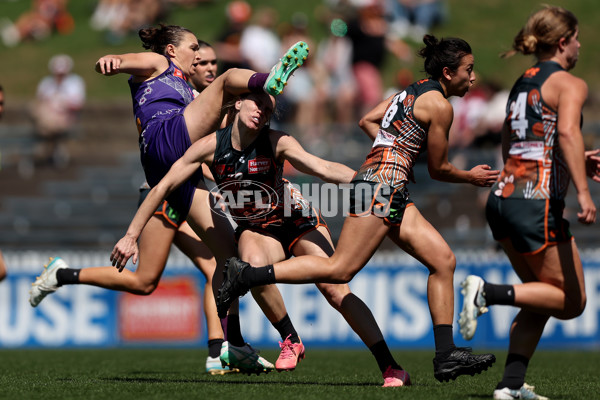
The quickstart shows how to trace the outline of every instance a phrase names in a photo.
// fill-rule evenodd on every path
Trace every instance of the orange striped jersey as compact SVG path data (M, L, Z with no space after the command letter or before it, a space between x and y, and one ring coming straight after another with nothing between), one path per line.
M395 187L402 187L406 185L410 172L414 165L419 154L425 150L427 139L427 131L414 119L414 103L419 96L430 91L439 91L443 96L443 90L439 81L428 79L415 82L407 87L404 91L397 93L387 107L376 138L372 148L365 161L356 174L354 181L366 181L383 183Z
M550 60L536 64L526 71L515 83L510 93L507 105L505 122L510 130L510 142L509 153L503 170L499 179L492 188L492 192L499 197L529 199L564 199L570 182L570 176L561 150L558 144L557 121L557 112L544 101L541 94L541 87L551 74L565 70L557 63Z

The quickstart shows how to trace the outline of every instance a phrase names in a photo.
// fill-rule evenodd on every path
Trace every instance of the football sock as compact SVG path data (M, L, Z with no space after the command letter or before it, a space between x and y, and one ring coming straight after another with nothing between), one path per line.
M245 342L241 333L239 315L229 314L227 318L227 338L230 344L237 347L245 346Z
M285 340L289 336L292 343L299 343L300 341L299 337L288 314L286 314L279 322L273 323L273 327L278 331L282 339Z
M79 279L80 269L65 268L61 268L56 271L56 275L57 281L59 286L67 284L80 284Z
M370 347L369 348L375 358L379 368L382 373L384 373L390 365L394 369L402 370L402 368L394 359L389 349L385 340L381 340Z
M228 318L227 316L224 318L220 319L221 326L224 334L224 341L228 341L227 326L228 322Z
M513 285L492 284L485 282L483 288L484 296L486 301L486 305L514 305L514 297L515 299L514 289Z
M257 93L257 92L261 93L265 91L264 90L263 88L267 79L269 75L269 73L259 73L257 72L251 76L248 82L248 89L252 92Z
M242 272L242 280L251 287L260 286L276 283L275 278L274 269L272 265L266 265L268 266L253 268L255 267L247 268Z
M441 324L433 326L433 329L436 354L447 352L454 349L456 347L453 340L453 330L452 325L448 324Z
M219 338L220 339L212 339L208 340L208 344L209 356L212 358L216 358L220 356L220 351L224 340Z
M522 387L525 380L525 376L529 360L525 356L513 353L509 353L506 361L504 373L502 380L497 386L496 389L502 389L506 387L510 389L516 390Z

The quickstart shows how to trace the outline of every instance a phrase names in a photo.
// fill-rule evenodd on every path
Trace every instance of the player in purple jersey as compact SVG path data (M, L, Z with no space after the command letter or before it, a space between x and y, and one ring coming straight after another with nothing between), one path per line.
M529 16L525 25L514 38L512 49L506 55L518 53L535 55L536 61L515 83L509 95L502 137L502 147L505 164L500 178L492 188L486 206L486 216L494 237L502 247L522 283L513 285L492 284L475 275L469 275L462 284L464 301L459 321L461 333L465 339L471 339L475 333L478 317L487 311L489 305L509 305L520 309L511 324L509 348L503 376L493 392L493 399L524 399L543 400L548 398L534 393L534 388L524 382L528 366L550 316L564 320L576 318L583 312L586 304L584 272L576 243L569 229L569 222L563 218L564 200L571 180L577 192L577 202L580 208L577 217L580 223L588 225L595 223L597 210L590 193L586 176L600 182L597 150L585 153L582 131L582 109L588 94L587 83L569 72L576 65L580 49L578 21L574 14L561 7L546 6Z
M34 308L49 294L54 292L64 285L85 284L142 295L151 295L158 285L166 265L172 244L176 245L194 264L202 272L206 279L203 297L203 303L206 320L209 354L206 360L206 372L213 374L223 374L233 370L222 366L219 357L224 338L223 331L216 310L212 287L212 279L216 266L216 262L207 246L203 243L180 215L165 201L157 209L139 237L140 260L135 271L125 269L121 272L111 266L84 268L80 269L70 268L65 260L57 257L50 260L50 270L54 272L42 274L44 278L35 281L30 292L30 303ZM198 95L217 77L217 57L212 47L204 41L198 41L199 47L198 52L200 57L188 81ZM150 188L146 183L140 189L140 205Z
M362 120L361 126L375 140L371 152L353 180L350 192L350 215L346 219L334 254L329 258L303 256L257 268L236 259L229 260L223 285L219 291L217 305L220 314L226 312L229 303L245 293L249 288L275 282L299 284L313 282L346 283L365 266L386 236L426 266L430 270L427 292L435 339L434 377L440 381L447 381L462 375L473 375L487 369L496 359L492 354L474 355L469 348L456 348L453 339L454 295L453 280L456 261L454 254L440 234L420 213L409 197L406 187L417 154L427 147L429 172L432 177L441 181L469 183L478 186L491 186L499 174L486 165L479 165L467 171L457 169L448 160L448 134L453 118L453 109L447 98L451 96L464 96L475 79L473 71L474 58L470 46L462 39L452 38L439 40L428 34L424 38L425 47L419 52L425 59L425 69L430 79L416 82L406 90L381 103Z

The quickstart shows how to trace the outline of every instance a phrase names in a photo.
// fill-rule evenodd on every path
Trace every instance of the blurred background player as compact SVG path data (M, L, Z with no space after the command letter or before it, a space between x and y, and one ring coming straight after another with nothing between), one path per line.
M588 93L587 83L568 72L576 65L580 49L578 20L572 13L564 8L547 6L529 17L525 25L514 38L511 54L518 53L535 55L537 62L518 79L510 92L502 137L504 168L498 181L492 188L487 201L486 216L494 237L503 248L522 284L510 285L492 284L475 275L469 276L463 283L464 304L459 321L462 336L468 340L473 337L477 324L476 318L487 311L489 305L509 305L521 308L511 324L509 347L503 377L493 392L493 399L548 399L535 393L534 388L524 382L527 368L549 318L570 319L577 317L585 310L586 298L583 270L577 246L563 215L565 200L570 181L574 184L580 209L577 215L580 224L593 224L596 219L596 207L591 197L586 177L586 155L590 177L599 180L597 152L585 153L581 128L582 108Z

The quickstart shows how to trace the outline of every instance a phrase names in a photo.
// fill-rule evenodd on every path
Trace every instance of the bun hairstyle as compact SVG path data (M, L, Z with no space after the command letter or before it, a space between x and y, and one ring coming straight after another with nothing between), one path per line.
M444 66L454 71L456 71L460 65L462 58L466 55L472 54L471 46L465 40L458 38L443 38L439 41L435 36L427 34L422 38L425 45L417 54L424 58L424 68L429 77L435 80L441 78Z
M171 44L175 46L179 45L185 33L193 33L189 30L180 26L174 25L168 25L160 24L159 27L152 27L139 30L138 34L143 43L143 47L161 55L166 55L166 49L167 45Z
M574 14L567 10L561 7L551 6L545 6L544 8L536 12L529 17L525 25L514 38L512 50L506 52L501 55L503 57L509 57L518 52L525 55L534 54L537 56L552 51L553 47L556 46L561 38L570 39L576 32L578 25L578 21Z

